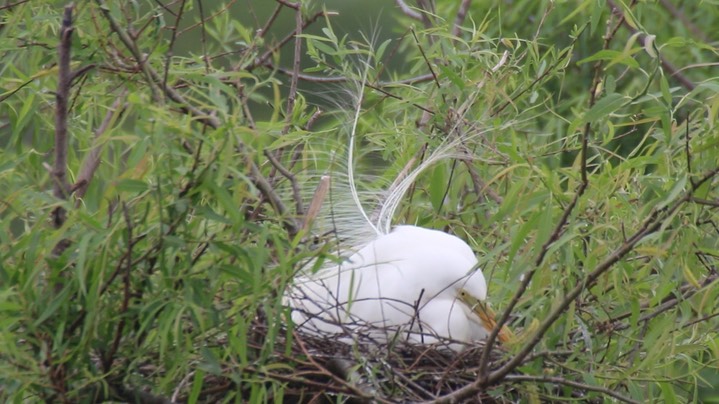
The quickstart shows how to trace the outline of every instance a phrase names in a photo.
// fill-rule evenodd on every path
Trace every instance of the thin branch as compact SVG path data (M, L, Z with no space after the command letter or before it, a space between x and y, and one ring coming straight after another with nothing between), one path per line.
M627 397L607 388L587 384L571 380L561 377L537 376L521 375L509 375L505 379L510 382L522 382L549 383L559 385L563 385L582 390L600 393L609 396L626 403L638 404L640 402Z
M719 174L718 166L703 176L696 184L671 206L661 211L656 211L647 218L644 223L632 236L616 249L577 285L567 293L561 303L552 309L548 317L542 322L533 336L516 355L486 377L481 374L476 381L459 389L432 402L433 404L458 402L471 396L483 388L497 383L510 377L508 373L524 362L534 348L544 335L554 323L583 291L591 287L598 279L602 275L633 250L638 243L661 228L665 221L671 219L676 211L691 199L692 195L699 187Z
M207 30L205 24L204 8L202 0L197 0L199 15L200 13L201 35L201 43L202 47L203 61L205 65L205 70L208 75L210 72L210 61L211 59L207 53Z
M77 203L78 205L85 194L94 175L100 163L100 157L102 149L102 145L99 140L102 135L110 128L117 118L122 113L126 92L116 99L112 106L107 112L99 127L96 129L92 149L85 158L82 165L73 188L75 197L78 198Z
M410 17L419 21L423 21L423 18L421 13L415 10L409 6L403 1L405 0L395 0L396 3L402 12L404 14Z
M654 212L633 235L603 261L578 284L566 294L562 302L551 311L549 315L540 325L537 331L523 348L508 362L488 376L482 385L489 385L499 381L520 364L538 343L543 336L575 299L586 289L592 286L598 278L634 249L636 245L649 235L659 230L664 222L672 217L674 212L690 200L696 190L703 184L719 174L719 166L709 172L704 176L676 202L661 212Z
M255 60L255 61L244 69L249 72L260 66L264 66L269 61L270 57L291 40L295 37L296 33L294 31L287 35L275 45L271 47ZM333 12L318 12L306 20L302 26L302 30L306 29L311 24L321 17L335 15L337 14Z
M103 366L105 373L111 373L114 358L119 348L126 322L126 316L129 305L131 294L130 286L131 278L133 246L134 246L133 235L133 226L127 205L123 202L122 204L123 216L126 223L127 237L127 249L124 262L125 266L123 276L123 296L118 313L120 317L115 330L115 335L109 350L104 353L102 360ZM121 264L122 260L118 262Z
M297 77L302 81L318 83L337 83L352 82L354 80L343 76L318 76L302 73L298 73ZM434 76L430 73L426 74L399 80L395 81L381 81L376 84L377 87L388 87L414 84L433 80ZM263 65L268 68L289 76L293 74L292 70L267 62Z
M158 73L142 60L139 51L130 37L119 25L113 16L103 0L96 0L103 14L110 24L112 29L118 36L125 45L133 54L145 73L152 88L157 88L158 83L162 82L161 78ZM167 94L168 98L180 105L183 111L194 117L198 121L215 129L221 128L222 124L216 117L204 112L190 103L176 89L171 86L164 86L163 91ZM252 180L255 185L271 204L276 213L282 216L286 214L287 210L280 198L254 162L249 159L248 160ZM285 218L284 223L286 230L291 234L296 234L299 229L298 225L291 219Z
M685 88L690 91L696 88L696 84L695 84L685 76L681 74L679 70L664 57L662 55L658 55L662 66L669 76L674 78ZM623 26L633 34L639 32L627 22L620 8L615 4L613 0L607 0L607 4L611 7L612 11L615 15L619 16ZM647 37L644 33L640 33L639 38L642 45L646 44ZM636 3L634 0L632 4Z
M272 25L273 25L283 6L280 4L278 4L272 14L268 19L263 27L258 31L257 36L259 38L264 38Z
M660 0L660 2L665 9L675 18L680 20L696 37L704 42L709 42L708 36L701 30L683 13L669 0Z
M292 2L285 0L274 0L278 3L285 6L299 11L301 7L301 3L299 2Z
M173 49L178 35L177 35L179 27L183 14L185 6L186 0L181 0L179 10L176 16L174 25L171 30L172 33L166 54L166 59L161 88L166 88L169 74L169 70L172 59L173 53Z
M282 136L288 133L291 126L293 115L293 111L296 99L297 93L298 75L300 71L300 65L302 53L302 40L301 35L303 31L303 19L301 10L298 8L295 12L295 32L294 36L295 40L293 63L293 69L291 78L286 111L285 125L282 131Z
M461 26L465 19L468 11L471 4L472 0L462 0L461 2L455 18L453 27L452 31L452 35L457 36L461 30Z
M293 198L295 201L297 215L302 215L304 211L301 194L299 189L299 185L295 176L285 167L284 167L280 161L278 161L273 152L266 150L265 149L264 154L268 159L274 168L276 168L286 179L290 181L293 195Z
M692 197L691 202L702 205L710 206L712 207L719 208L719 201L715 200L709 200L700 198Z

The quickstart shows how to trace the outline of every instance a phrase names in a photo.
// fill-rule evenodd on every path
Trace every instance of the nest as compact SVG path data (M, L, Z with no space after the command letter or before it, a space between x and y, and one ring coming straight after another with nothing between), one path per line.
M226 374L240 375L230 379L225 377L206 382L213 386L202 395L204 400L220 399L230 389L239 390L245 399L250 399L253 385L259 382L268 385L268 392L275 391L269 385L281 386L282 401L288 403L334 403L413 402L433 400L476 382L484 343L469 345L461 351L456 350L457 340L426 345L412 344L398 337L389 343L380 343L363 333L352 332L353 343L348 343L348 335L321 336L298 329L291 331L284 327L270 329L262 318L255 318L248 344L262 361L262 366L238 369L227 369ZM497 386L490 392L479 392L462 402L503 402L515 394L506 386ZM501 366L506 355L499 347L490 352L489 370ZM269 397L268 401L275 401L278 397ZM275 338L269 338L270 332Z

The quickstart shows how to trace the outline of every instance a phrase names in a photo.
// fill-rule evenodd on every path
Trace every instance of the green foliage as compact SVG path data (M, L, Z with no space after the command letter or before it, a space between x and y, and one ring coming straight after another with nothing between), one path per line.
M719 382L717 300L719 144L715 28L719 15L714 2L686 2L679 12L654 2L554 1L473 2L460 28L454 25L461 1L441 1L421 22L398 12L391 15L393 41L340 34L331 14L320 17L316 2L303 3L302 77L292 72L292 46L279 42L295 28L260 37L258 25L235 18L231 2L182 2L184 14L152 2L76 2L70 64L75 74L69 98L68 199L54 196L57 57L64 2L37 0L3 7L0 25L0 343L0 397L10 401L131 401L173 396L186 401L280 402L298 378L287 363L293 341L282 302L283 288L301 268L321 265L325 250L311 247L300 225L315 183L310 175L333 166L327 157L345 158L347 111L358 96L357 82L367 81L357 127L358 171L369 172L367 189L391 182L411 160L459 136L467 159L446 159L420 177L395 221L443 229L466 239L475 250L490 285L489 300L499 313L517 296L509 324L520 336L507 349L507 359L532 351L502 383L513 386L527 398L593 400L615 393L626 399L680 402L710 399ZM329 77L343 79L331 87L333 110L315 95L327 89L315 83ZM95 152L101 161L87 182L80 181ZM59 207L67 217L58 227L49 220ZM291 181L299 181L301 198L295 199ZM116 28L130 35L131 43L124 43ZM292 80L300 80L299 94L292 93ZM490 394L502 394L503 387L490 386ZM527 280L525 292L517 294L521 280ZM614 2L623 17L610 14ZM325 113L316 122L317 103Z

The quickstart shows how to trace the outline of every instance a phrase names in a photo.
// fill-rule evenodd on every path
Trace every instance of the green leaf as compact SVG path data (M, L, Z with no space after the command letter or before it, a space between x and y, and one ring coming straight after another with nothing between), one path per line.
M622 107L631 100L630 98L617 93L609 94L608 95L596 102L594 106L590 110L586 112L582 120L583 123L595 121L599 119L604 118Z

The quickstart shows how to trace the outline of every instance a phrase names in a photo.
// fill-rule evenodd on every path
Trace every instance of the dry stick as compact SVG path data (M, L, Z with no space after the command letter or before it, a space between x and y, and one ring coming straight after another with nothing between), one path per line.
M309 231L312 223L317 216L327 196L330 187L331 177L327 175L323 175L320 179L320 181L315 191L314 195L305 215L304 222L302 228L305 232Z
M118 36L124 44L131 52L147 77L150 85L153 89L157 88L157 83L161 83L162 81L158 73L149 66L141 57L139 51L130 37L120 26L111 14L109 9L105 4L104 0L96 0L103 14L110 24L111 28ZM259 190L270 202L273 208L280 216L284 216L287 210L280 198L254 162L248 159L250 174L254 184ZM181 105L184 112L192 116L200 122L209 126L214 129L221 127L221 122L215 117L204 112L187 101L177 90L170 86L165 86L162 90L166 93L169 99ZM298 230L298 225L291 220L285 220L283 224L290 234L296 234Z
M302 352L314 367L324 375L329 377L341 386L345 387L357 397L364 399L369 399L375 402L388 403L388 401L380 397L367 396L368 394L348 381L341 378L327 369L316 361L305 345L300 335L295 331L293 331L293 339L296 341Z

